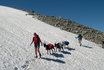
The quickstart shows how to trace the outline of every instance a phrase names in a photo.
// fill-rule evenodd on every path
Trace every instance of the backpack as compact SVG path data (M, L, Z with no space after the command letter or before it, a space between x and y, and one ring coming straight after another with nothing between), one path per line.
M53 44L49 44L49 49L50 49L54 48Z
M79 34L78 39L82 39L82 37L84 36L80 35Z
M40 41L40 39L38 35L35 36L37 37L33 37L34 44L35 43L39 43Z
M68 45L70 43L67 41L65 41L65 45Z

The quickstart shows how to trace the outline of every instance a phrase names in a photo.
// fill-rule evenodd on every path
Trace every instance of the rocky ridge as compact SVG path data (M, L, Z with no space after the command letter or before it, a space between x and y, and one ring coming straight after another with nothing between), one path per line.
M77 34L82 34L85 39L96 43L97 44L102 44L102 40L104 40L104 32L101 32L99 31L88 27L75 22L67 19L61 18L63 17L58 17L50 16L42 15L35 13L33 12L35 11L31 11L23 10L25 11L29 14L26 14L26 17L28 15L32 15L34 19L35 18L36 18L46 23L54 26L66 31L71 32Z

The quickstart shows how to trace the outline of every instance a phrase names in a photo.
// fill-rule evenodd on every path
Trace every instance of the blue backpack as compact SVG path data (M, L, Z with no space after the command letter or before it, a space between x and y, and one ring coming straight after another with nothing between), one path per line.
M79 34L78 39L82 39L82 35L80 35Z
M70 43L67 41L65 41L65 45L68 45Z

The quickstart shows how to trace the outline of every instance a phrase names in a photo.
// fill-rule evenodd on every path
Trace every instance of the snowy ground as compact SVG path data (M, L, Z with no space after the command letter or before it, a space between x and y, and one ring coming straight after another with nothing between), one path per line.
M64 31L49 25L37 19L32 18L32 16L25 16L26 12L23 12L23 11L11 8L2 6L0 6L0 70L104 70L104 49L100 48L97 44L91 42L83 39L83 46L79 46L78 42L75 38L77 35L74 34L69 32ZM38 33L43 43L44 42L52 43L68 40L70 43L69 47L67 47L66 46L65 51L59 52L54 53L50 55L47 55L46 52L45 48L42 46L41 46L40 50L42 54L42 58L40 59L38 59L34 58L35 54L34 53L34 45L30 46L30 43L32 39L33 35L34 32Z

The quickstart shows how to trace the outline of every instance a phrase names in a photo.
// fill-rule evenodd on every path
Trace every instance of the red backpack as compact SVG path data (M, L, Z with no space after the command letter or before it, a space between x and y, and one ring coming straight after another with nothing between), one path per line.
M35 43L39 43L40 41L40 39L38 35L35 37L33 37L34 44Z
M49 44L49 49L53 49L54 48L53 44Z

